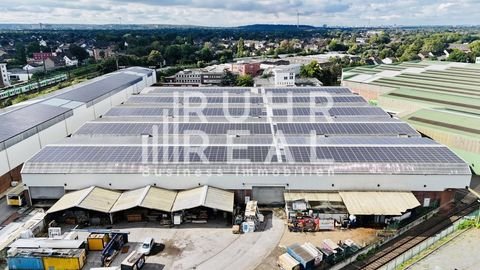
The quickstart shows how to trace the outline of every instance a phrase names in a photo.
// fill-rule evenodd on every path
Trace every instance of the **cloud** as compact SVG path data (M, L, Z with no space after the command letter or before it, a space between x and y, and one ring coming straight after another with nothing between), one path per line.
M297 10L301 15L299 21L303 24L320 25L324 24L349 26L398 24L403 25L438 24L477 24L480 16L480 4L479 0L407 0L390 1L386 0L237 0L230 1L222 0L140 0L136 1L124 0L78 0L74 1L54 0L16 0L14 4L4 1L0 1L0 23L90 23L94 24L119 23L121 17L122 23L137 24L190 24L212 26L232 26L259 23L295 24Z

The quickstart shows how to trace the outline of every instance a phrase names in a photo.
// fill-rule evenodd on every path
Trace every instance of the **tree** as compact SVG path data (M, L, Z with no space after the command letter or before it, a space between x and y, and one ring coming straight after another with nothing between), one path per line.
M244 42L243 38L240 38L237 45L237 57L239 57L239 58L244 56Z
M427 39L426 39L422 47L422 50L427 52L431 52L435 54L437 54L443 51L445 47L446 44L441 40L438 38L429 38Z
M474 57L479 57L480 55L480 40L475 40L477 41L473 41L469 46L470 49Z
M381 34L374 34L374 35L370 37L369 42L370 44L374 45L387 44L391 41L389 35L384 32L379 33Z
M234 86L236 83L236 77L232 72L227 69L225 69L224 72L222 79L220 83L221 86Z
M39 43L37 41L33 41L29 43L26 48L27 52L27 53L30 57L34 53L40 52L41 50Z
M467 54L464 52L458 49L453 49L453 50L449 55L447 59L448 61L459 62L468 62L469 58Z
M116 60L112 58L110 58L103 60L97 67L97 69L103 74L115 71L117 69Z
M357 44L355 43L354 43L349 47L348 52L349 54L353 54L353 55L358 53L359 49Z
M254 85L254 82L253 77L247 74L246 75L242 75L237 77L236 81L236 85L239 86L244 86L249 87Z
M302 65L300 69L300 76L302 77L313 78L317 78L320 76L321 72L321 68L318 62L317 61L313 61L306 65Z
M200 60L208 63L209 62L213 60L213 54L210 48L208 47L203 47L199 52L199 58Z
M347 46L346 46L343 44L334 39L333 39L329 42L328 46L328 50L331 51L343 51L347 50Z
M83 48L74 44L71 44L69 48L71 54L76 57L79 62L82 62L89 57L89 55L87 51Z
M158 50L151 50L147 58L148 63L151 65L160 66L163 61L163 57L161 54Z
M26 64L27 60L26 54L25 47L23 43L17 43L15 46L15 60L20 64Z
M394 53L392 49L388 48L384 48L384 49L380 51L379 56L382 60L383 59L387 57L391 57L394 56Z

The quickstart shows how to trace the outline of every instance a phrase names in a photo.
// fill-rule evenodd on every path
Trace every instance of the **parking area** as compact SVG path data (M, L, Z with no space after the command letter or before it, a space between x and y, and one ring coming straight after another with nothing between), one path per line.
M129 252L118 254L111 266L119 266L121 262L132 251L138 248L146 237L151 237L155 239L156 244L151 255L147 257L144 269L253 269L265 259L277 246L284 232L284 221L270 214L266 218L265 231L242 234L232 234L231 225L227 226L224 221L212 222L205 224L187 224L172 228L164 228L151 223L128 223L115 225L114 229L118 229L129 232ZM100 267L100 252L90 252L87 260L86 269L93 267Z

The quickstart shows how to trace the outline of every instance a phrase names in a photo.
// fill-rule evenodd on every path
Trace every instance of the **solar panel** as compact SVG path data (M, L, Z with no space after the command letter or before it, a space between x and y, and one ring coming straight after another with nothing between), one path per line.
M426 147L422 146L414 147L405 146L399 147L390 147L382 146L378 147L358 146L325 146L312 148L303 146L289 146L285 148L288 153L286 156L292 158L294 162L307 163L312 162L312 157L325 161L330 160L335 162L356 163L412 163L416 164L423 163L464 163L464 161L458 157L446 147Z
M115 107L108 111L104 116L155 116L172 115L176 116L197 115L199 114L198 110L192 110L194 109L187 110L183 108L179 108L175 109L171 108L147 107ZM253 117L258 116L264 116L267 114L260 108L245 108L241 107L237 108L227 107L229 108L206 108L201 110L201 114L207 116L223 116L227 115L234 116L243 116L245 115Z
M141 81L142 81L142 77L135 75L123 73L115 73L99 80L77 87L71 91L66 92L55 97L58 98L82 102L86 103L94 100L104 95L108 94L112 94L122 90Z
M167 125L168 129L168 134L185 134L191 131L199 131L208 134L225 134L229 133L233 135L237 134L241 135L248 131L251 134L271 134L271 129L270 124L262 123L171 123ZM88 123L81 127L74 135L126 135L144 135L148 134L153 135L153 131L155 127L159 134L163 134L163 127L162 123L126 123L95 122L93 123Z
M315 101L315 104L326 104L330 102L337 103L367 103L361 96L352 95L350 96L332 96L328 97L318 96L294 96L290 97L284 96L274 96L270 99L272 103L307 103L309 104Z
M169 94L178 93L193 93L197 92L207 94L220 94L220 95L224 93L235 94L243 94L247 92L250 92L250 88L230 88L226 87L212 88L201 88L189 89L174 87L176 88L165 88L161 88L155 89L149 92L150 93L171 93Z
M182 96L176 97L170 97L148 96L133 96L128 99L127 103L180 103L184 104L185 103L204 103L202 102L219 104L226 103L252 103L256 104L263 103L263 98L255 96L249 97L242 97L244 96L234 97L231 96L227 97L213 97L209 96L204 98L197 96L193 96L186 98Z
M350 89L349 88L339 87L297 87L293 88L289 87L287 88L267 88L264 90L268 93L277 94L285 94L289 93L296 94L308 94L312 92L320 92L334 94L350 94L352 93Z
M62 107L52 106L37 103L35 104L29 105L0 115L0 141L3 142L17 135L30 130L34 133L65 119L64 114L68 112L71 114L71 109ZM33 134L27 133L24 137L28 137ZM43 128L38 126L44 124ZM19 139L24 139L23 137Z
M327 108L323 107L316 110L312 110L307 107L295 107L290 109L291 111L285 108L281 108L273 109L272 110L274 116L285 116L289 115L304 116L308 116L313 114L313 111L317 115L323 115L325 110L328 111L328 115L331 116L384 116L390 117L387 113L380 108L376 107L339 107Z
M388 147L408 145L413 146L439 146L436 142L430 139L419 137L363 137L359 136L355 137L320 137L316 136L312 138L312 136L306 135L304 136L298 135L294 136L287 136L282 138L284 145L318 145L316 146L325 145L335 145L339 146L352 145L363 146L367 145L382 146L390 146Z
M313 132L319 135L362 135L385 136L385 135L396 136L401 135L418 136L420 135L406 123L353 123L333 122L335 123L278 123L276 126L277 130L281 131L285 134L310 134Z
M158 162L181 163L185 162L202 163L208 162L217 163L221 163L270 162L277 162L277 158L274 151L271 146L250 146L231 148L224 146L209 146L201 148L177 146L155 147L157 154L153 153L154 148L152 147L130 146L104 146L100 147L92 146L49 146L31 158L29 162L36 163L93 163L97 162L108 163L129 163Z

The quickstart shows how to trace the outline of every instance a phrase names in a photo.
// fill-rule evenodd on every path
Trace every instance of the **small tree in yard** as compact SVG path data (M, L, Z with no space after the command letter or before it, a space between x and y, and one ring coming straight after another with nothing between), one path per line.
M224 73L221 82L221 86L234 86L236 83L236 76L230 71L226 69L225 68Z
M242 86L249 87L254 85L254 82L253 77L247 74L248 75L242 75L237 77L236 84L238 86Z

